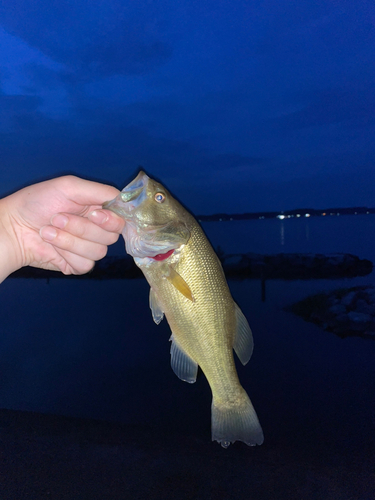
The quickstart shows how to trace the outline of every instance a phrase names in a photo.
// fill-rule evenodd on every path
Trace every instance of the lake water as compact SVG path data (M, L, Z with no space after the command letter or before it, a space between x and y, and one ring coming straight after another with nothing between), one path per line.
M104 281L78 280L7 280L0 286L0 302L2 322L0 340L0 407L106 419L165 428L210 440L210 392L204 377L200 376L195 384L185 384L175 376L169 365L169 329L165 320L158 326L153 323L148 306L148 286L145 280ZM284 311L285 306L318 291L375 282L373 273L366 277L344 280L268 281L266 302L261 302L260 281L229 282L233 296L248 318L254 334L255 352L248 366L239 368L239 376L255 406L264 430L266 443L295 447L296 452L324 453L357 458L364 461L374 459L375 437L375 342L354 338L342 340ZM250 252L270 253L285 252L348 252L375 261L375 216L369 215L302 219L218 222L204 223L204 228L216 248L219 244L228 253ZM122 252L122 244L110 252Z
M272 219L241 221L207 222L202 223L203 228L215 246L220 244L225 252L230 253L252 252L259 253L300 252L322 253L337 252L352 253L360 257L375 260L375 216L370 215L312 217L306 218Z

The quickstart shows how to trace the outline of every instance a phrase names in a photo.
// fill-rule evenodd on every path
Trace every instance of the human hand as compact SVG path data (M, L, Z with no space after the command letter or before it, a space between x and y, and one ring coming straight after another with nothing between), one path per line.
M92 269L95 261L105 257L108 245L113 244L118 238L124 226L124 221L112 212L101 208L103 202L114 198L120 192L113 187L71 176L65 176L29 186L5 198L0 201L0 227L2 256L4 248L8 259L2 273L0 268L0 281L13 271L24 266L31 266L60 271L66 274L83 274Z

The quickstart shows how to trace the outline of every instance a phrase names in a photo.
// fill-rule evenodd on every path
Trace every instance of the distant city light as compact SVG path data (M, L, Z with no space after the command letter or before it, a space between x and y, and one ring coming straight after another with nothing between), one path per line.
M286 212L282 211L280 213L270 212L264 212L264 215L260 215L260 213L230 214L214 214L207 216L203 216L203 221L229 221L238 220L257 219L261 220L273 218L274 217L281 220L297 217L298 218L304 217L327 216L343 216L351 214L353 215L368 214L375 214L375 208L369 208L365 207L355 210L356 206L352 208L347 208L335 209L338 211L328 212L321 212L318 210L313 209L313 212L303 212L296 213L292 210ZM197 221L202 222L200 218ZM219 218L219 215L223 216Z
M347 208L335 209L338 211L326 212L327 211L321 212L312 208L313 212L304 212L303 210L297 213L293 210L283 211L279 213L275 212L264 212L264 215L261 215L261 212L240 214L226 214L223 217L223 213L204 216L203 215L203 221L226 221L254 219L264 220L265 219L276 218L283 221L283 220L293 218L299 218L303 217L308 218L318 216L343 216L351 214L353 215L368 214L375 214L375 208L362 208L358 210L353 208ZM200 223L202 220L198 219Z

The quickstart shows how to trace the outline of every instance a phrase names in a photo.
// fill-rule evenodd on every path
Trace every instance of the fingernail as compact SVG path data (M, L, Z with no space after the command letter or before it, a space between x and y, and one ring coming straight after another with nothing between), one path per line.
M101 211L95 210L89 214L88 217L90 220L98 224L102 224L106 222L108 219L108 215Z
M54 215L51 219L51 223L56 227L63 229L67 224L69 220L67 216L60 214L56 214L58 215Z
M57 232L54 228L49 226L45 226L40 229L40 235L44 240L51 241L56 237L57 233Z

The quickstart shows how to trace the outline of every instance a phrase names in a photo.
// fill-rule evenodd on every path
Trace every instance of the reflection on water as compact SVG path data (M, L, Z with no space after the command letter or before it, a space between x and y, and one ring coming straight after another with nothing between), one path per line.
M310 233L309 230L309 226L308 222L306 222L305 229L305 233L306 241L309 241L309 237Z
M285 228L284 223L282 220L280 223L280 242L281 246L284 246L285 244Z

